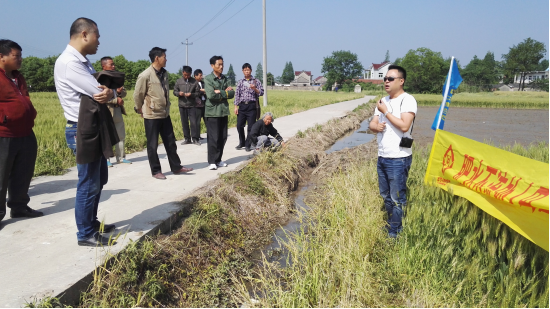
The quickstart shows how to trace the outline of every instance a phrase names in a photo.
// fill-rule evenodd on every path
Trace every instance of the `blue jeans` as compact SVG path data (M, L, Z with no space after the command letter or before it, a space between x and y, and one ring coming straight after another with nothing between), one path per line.
M395 237L402 229L402 223L403 213L407 203L406 193L407 189L406 185L409 172L412 161L412 156L400 158L390 158L378 157L377 168L378 173L379 189L381 195L384 201L385 208L388 216L387 226L388 232L391 237Z
M77 122L69 121L67 121L65 131L66 140L67 142L67 146L72 150L74 155L76 156L76 144L77 126Z
M77 190L75 204L75 217L78 231L77 236L78 240L84 240L89 238L95 234L95 227L101 225L97 218L97 211L102 189L108 180L107 160L102 156L99 160L85 164L77 164L78 178Z

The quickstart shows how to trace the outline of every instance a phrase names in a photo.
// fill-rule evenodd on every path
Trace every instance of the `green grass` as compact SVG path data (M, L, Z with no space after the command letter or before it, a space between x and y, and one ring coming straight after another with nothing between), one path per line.
M472 107L495 108L535 109L549 109L549 92L505 92L497 91L495 92L469 93L460 93L456 94L452 97L451 106L458 107ZM440 106L443 98L441 94L413 94L419 105L424 106Z
M253 296L261 307L549 307L548 265L549 259L548 253L464 199L423 183L430 148L414 149L413 163L408 183L409 191L404 230L396 242L389 239L383 229L385 224L383 204L378 192L376 160L360 161L326 179L326 183L310 201L311 211L302 217L303 231L291 237L286 244L293 264L284 269L266 262L250 280L255 285L257 294ZM540 161L548 162L549 151L547 142L524 148L518 144L506 150ZM241 300L250 304L249 290L241 285Z
M38 112L34 129L38 143L38 155L35 167L35 176L46 175L55 175L63 173L65 169L76 165L75 158L67 147L64 130L66 121L56 93L31 93L31 99ZM269 106L262 109L262 113L270 111L277 117L289 115L320 106L363 97L365 94L322 92L291 92L269 91ZM142 119L133 110L133 91L129 91L125 101L128 116L124 116L126 131L125 149L127 153L139 151L146 147L146 138ZM182 139L183 135L177 103L177 98L171 94L171 117L177 140ZM236 124L236 116L232 114L229 119L229 126L233 128ZM205 132L204 122L201 126L202 132Z

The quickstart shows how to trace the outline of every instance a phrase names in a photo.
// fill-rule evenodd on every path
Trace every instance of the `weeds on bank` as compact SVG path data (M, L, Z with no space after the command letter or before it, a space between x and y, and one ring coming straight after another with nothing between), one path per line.
M249 278L255 288L251 293L241 284L239 298L241 302L260 307L463 307L548 307L548 253L464 199L422 184L429 154L429 148L414 149L413 163L408 183L409 199L403 232L396 241L388 239L384 230L384 213L378 191L376 159L366 160L350 156L346 159L351 162L344 172L338 172L326 178L324 186L307 202L311 210L303 219L304 229L284 243L293 262L283 269L267 262ZM518 144L506 150L548 163L548 143L541 143L524 148Z

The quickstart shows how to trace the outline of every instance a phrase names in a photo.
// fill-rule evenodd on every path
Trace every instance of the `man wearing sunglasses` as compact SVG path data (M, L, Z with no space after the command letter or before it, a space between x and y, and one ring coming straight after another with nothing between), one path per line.
M406 192L406 184L412 160L412 148L403 147L401 142L402 138L411 138L411 129L417 110L417 102L413 96L405 92L403 88L406 78L406 70L396 65L390 65L384 81L384 86L388 95L377 102L374 116L369 125L370 129L377 133L378 149L378 160L377 167L380 193L383 198L388 217L387 222L388 237L395 238L402 229L402 222L403 212L407 203Z

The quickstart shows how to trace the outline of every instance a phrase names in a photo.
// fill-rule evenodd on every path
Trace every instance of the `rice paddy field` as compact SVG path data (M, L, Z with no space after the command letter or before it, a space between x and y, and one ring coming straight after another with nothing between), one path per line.
M452 107L472 107L495 108L535 109L549 109L549 92L514 92L496 91L494 92L466 93L458 93L453 95L451 103ZM413 94L420 106L440 106L443 98L441 94Z
M38 155L35 167L35 176L46 175L55 175L63 173L65 169L76 165L75 157L66 145L65 133L64 133L66 121L56 93L52 92L31 93L31 99L38 112L34 128L38 143ZM360 98L365 94L324 92L299 92L269 91L269 107L262 107L262 112L270 111L277 117L288 115L325 105ZM133 111L133 90L130 90L125 100L125 105L128 115L124 117L126 130L125 148L127 153L139 151L146 147L146 140L143 119ZM183 139L183 134L177 102L177 98L170 93L172 106L170 114L177 140ZM236 116L232 114L229 118L229 127L236 127ZM205 125L201 123L201 132L205 132Z

